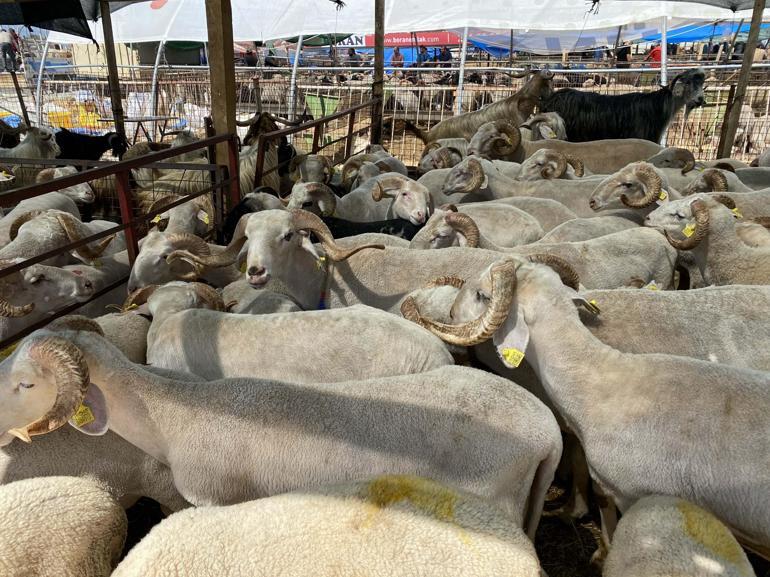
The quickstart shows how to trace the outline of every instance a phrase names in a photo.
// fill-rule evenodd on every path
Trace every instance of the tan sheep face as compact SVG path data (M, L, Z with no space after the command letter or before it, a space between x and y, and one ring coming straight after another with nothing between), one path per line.
M393 200L392 211L395 216L409 221L416 226L425 223L430 213L430 196L427 188L412 186L394 191L396 195Z
M705 198L705 195L697 195L697 196L669 202L660 206L646 217L644 225L662 231L667 231L676 238L681 238L683 229L694 219L691 203L698 198Z

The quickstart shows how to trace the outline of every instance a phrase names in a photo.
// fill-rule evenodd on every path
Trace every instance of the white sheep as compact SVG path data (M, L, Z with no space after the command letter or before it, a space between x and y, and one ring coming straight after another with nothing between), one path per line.
M520 577L536 577L541 574L534 547L519 528L495 508L475 497L428 480L414 477L390 475L350 484L312 488L228 507L203 507L175 514L162 522L121 562L112 577L159 577L177 572L181 566L187 573L208 574L211 567L227 567L228 571L246 575L286 574L295 577L357 577L364 574L388 577L419 574L424 577L458 577L504 575Z
M77 219L81 218L80 212L75 202L70 196L57 191L34 197L20 201L17 205L3 216L0 220L0 249L10 242L10 229L17 219L23 215L30 213L37 213L37 211L46 211L52 209L57 210L71 214Z
M126 514L102 484L92 479L69 477L45 477L23 480L0 486L0 575L33 575L41 577L72 575L95 577L108 577L120 557L127 530Z
M727 527L711 513L683 499L667 496L651 496L640 499L624 514L617 527L609 553L604 564L603 577L661 577L665 576L692 577L720 576L725 577L755 577L755 573L743 550Z
M50 129L43 127L29 127L24 130L26 136L21 140L20 144L12 148L0 148L0 158L9 159L34 159L38 158L49 159L56 158L61 151L54 137L54 133Z

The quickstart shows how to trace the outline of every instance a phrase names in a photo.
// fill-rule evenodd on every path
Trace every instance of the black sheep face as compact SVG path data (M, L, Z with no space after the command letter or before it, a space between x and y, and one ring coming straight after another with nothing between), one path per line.
M120 158L125 154L129 147L128 140L127 142L126 138L117 133L108 133L108 142L113 156Z
M672 83L671 88L675 97L683 100L685 104L685 113L687 116L692 109L703 106L706 103L704 91L705 75L704 70L700 69L689 70L676 77Z

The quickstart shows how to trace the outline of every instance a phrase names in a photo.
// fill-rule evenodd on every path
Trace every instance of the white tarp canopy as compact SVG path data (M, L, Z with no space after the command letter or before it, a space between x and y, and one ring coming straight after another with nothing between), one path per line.
M648 21L665 16L676 18L715 20L719 19L750 18L750 12L736 13L728 9L685 2L660 2L627 0L499 0L386 0L385 27L386 32L404 32L469 27L500 29L558 30L575 31L610 28L625 24ZM316 34L343 33L374 33L374 0L347 0L345 7L338 11L330 0L232 0L234 41L266 40ZM207 41L205 0L157 0L135 4L113 13L112 18L115 43L131 43L165 40L176 41ZM49 40L56 43L88 43L87 39L51 32ZM99 42L104 42L100 23L91 23L93 36Z

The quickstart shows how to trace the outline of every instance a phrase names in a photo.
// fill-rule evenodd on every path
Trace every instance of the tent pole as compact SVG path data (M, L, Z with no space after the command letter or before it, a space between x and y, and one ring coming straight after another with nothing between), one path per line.
M617 65L617 53L620 43L621 36L623 25L619 25L614 45L613 56L613 60L612 65L615 66Z
M24 121L27 126L31 126L27 110L15 70L11 70L11 75L15 90L19 103L22 115Z
M514 35L514 31L512 28L510 31L509 53L509 58L508 60L509 68L513 68L513 57Z
M668 85L668 72L667 68L668 64L667 45L668 17L663 15L661 25L661 70L660 83L663 87ZM667 138L667 134L664 130L661 140L661 145L666 147Z
M750 28L742 59L742 63L733 100L729 102L724 121L726 125L724 132L724 139L719 143L718 154L719 158L730 157L740 117L740 114L748 83L761 25L765 0L755 0Z
M304 36L300 33L295 50L295 57L292 70L288 103L289 105L289 112L288 117L291 121L295 119L296 111L296 82L299 63L299 55L303 44Z
M384 32L385 0L375 0L375 28L374 72L372 90L372 96L375 101L372 106L371 117L370 142L373 144L381 144L382 138L382 126L384 86Z
M735 32L732 37L729 48L727 58L728 64L732 57L733 53L738 34L745 20L746 19L741 19L739 24Z
M164 38L159 44L156 54L153 71L152 81L150 110L152 115L157 115L157 100L158 78L158 70L161 57L163 53L166 42ZM151 132L154 139L156 130L156 122L153 122Z
M463 30L463 34L461 50L461 56L456 103L456 107L455 114L462 114L462 106L463 86L467 51L468 31L467 25Z
M121 91L116 59L114 41L109 3L107 0L100 0L100 8L101 14L106 57L108 70L108 81L110 92L111 105L116 132L125 138L124 111L123 111Z
M42 124L42 111L43 107L42 98L42 81L45 64L49 47L49 41L46 40L42 54L41 63L39 68L36 89L36 107L37 123L40 127Z

